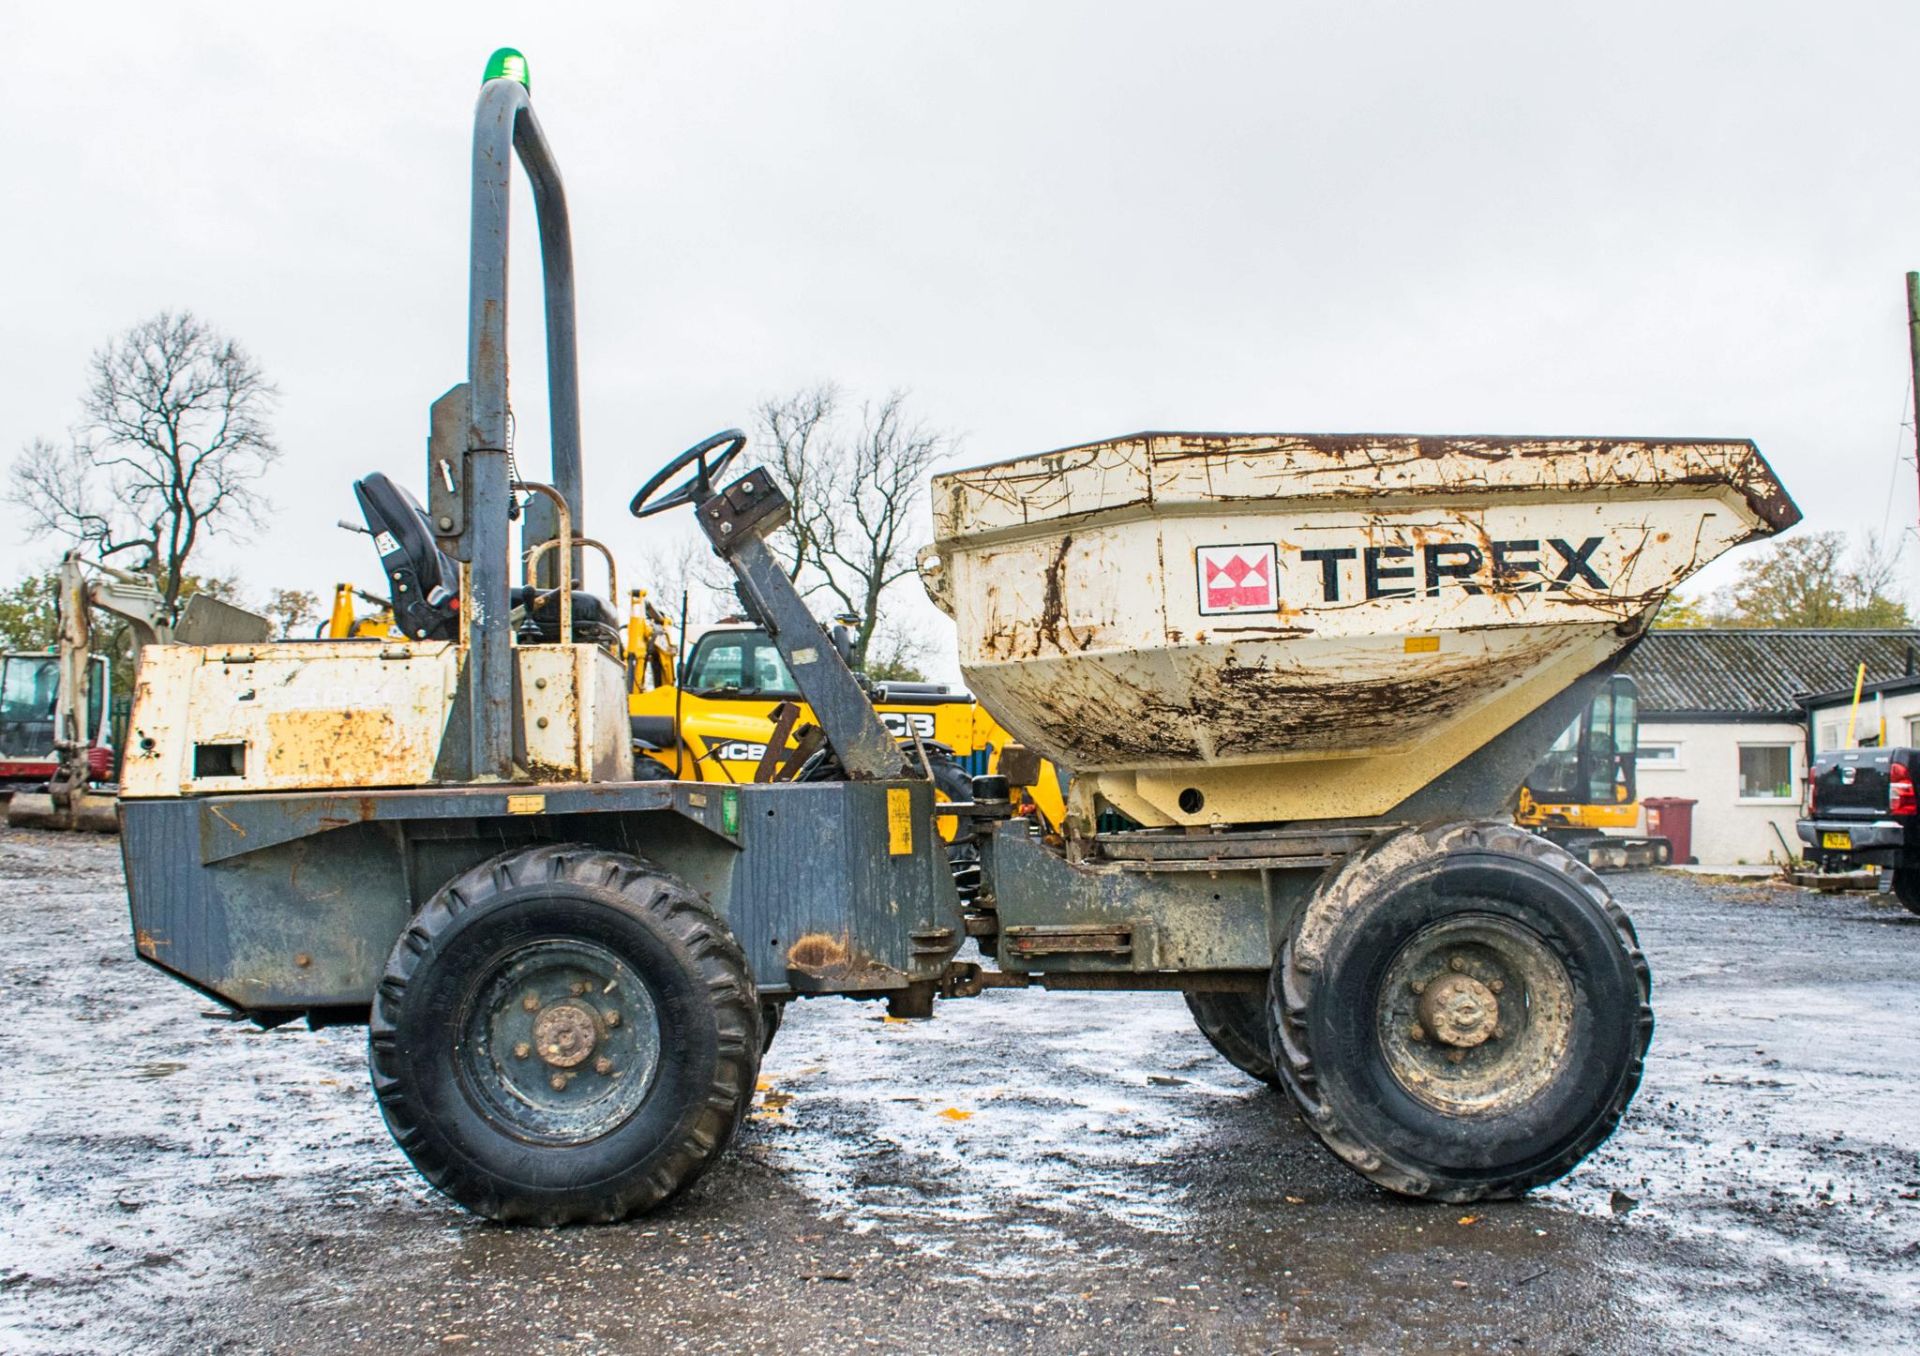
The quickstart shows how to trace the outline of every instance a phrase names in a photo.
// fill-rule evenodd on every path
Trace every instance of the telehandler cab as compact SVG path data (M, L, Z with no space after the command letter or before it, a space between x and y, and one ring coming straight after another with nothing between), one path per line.
M1651 1029L1647 972L1630 927L1595 876L1554 846L1505 822L1518 781L1637 638L1668 589L1730 545L1786 527L1798 516L1750 442L1145 434L937 478L935 540L922 576L956 621L967 684L1025 746L1073 771L1064 836L1041 838L1011 812L1007 777L976 778L966 803L937 805L923 767L885 727L766 543L788 506L766 474L736 465L747 439L728 429L676 456L633 495L636 516L690 509L823 730L838 778L741 784L634 779L619 636L607 603L576 589L584 508L567 201L517 53L500 52L482 83L473 146L468 378L433 405L422 505L384 475L357 484L406 639L178 646L156 650L139 673L119 811L138 954L256 1021L367 1022L374 1091L397 1143L431 1183L483 1216L548 1224L615 1219L659 1205L706 1170L742 1122L773 1017L800 996L884 997L902 1016L1001 986L1179 991L1225 1057L1288 1092L1329 1149L1384 1188L1449 1202L1513 1195L1563 1174L1611 1133L1636 1087ZM508 178L516 155L533 186L545 280L552 483L515 482L508 471ZM936 816L963 815L979 834L978 891L962 904ZM522 547L554 543L521 590L508 580L514 494L529 494ZM996 965L954 959L969 936ZM1140 827L1103 832L1108 810Z

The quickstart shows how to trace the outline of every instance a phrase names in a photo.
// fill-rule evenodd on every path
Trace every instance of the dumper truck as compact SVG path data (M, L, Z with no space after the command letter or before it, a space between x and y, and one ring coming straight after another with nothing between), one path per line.
M909 1019L1004 987L1182 993L1214 1046L1250 1074L1280 1084L1329 1151L1389 1192L1450 1202L1512 1196L1562 1175L1608 1137L1636 1089L1652 1026L1648 970L1628 921L1590 870L1509 820L1515 786L1631 647L1671 588L1727 548L1786 528L1798 514L1752 443L1737 439L1152 433L1116 438L939 476L923 579L954 621L966 683L1026 747L1072 772L1063 832L1042 837L1010 811L1020 768L972 780L966 802L937 804L925 769L886 727L768 546L789 505L730 428L671 458L632 495L635 516L690 511L822 728L837 776L729 784L634 778L621 649L609 602L577 588L585 523L569 217L559 167L531 102L524 57L506 48L489 62L473 125L467 376L432 405L417 497L385 469L354 482L404 638L158 647L138 676L118 807L138 955L255 1022L366 1023L373 1093L401 1151L448 1198L491 1219L546 1224L615 1220L659 1206L712 1167L744 1117L771 1019L789 1002L828 996L881 1000ZM508 458L507 241L515 159L531 184L545 289L551 467L546 482L518 478ZM980 888L964 909L935 823L965 816L980 841ZM517 587L510 566L536 552L539 567Z

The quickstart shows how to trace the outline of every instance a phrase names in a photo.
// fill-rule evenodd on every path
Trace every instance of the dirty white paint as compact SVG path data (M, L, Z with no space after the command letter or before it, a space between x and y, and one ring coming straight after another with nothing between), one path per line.
M621 662L597 646L582 644L520 645L514 652L519 677L521 746L515 756L536 781L597 781L630 780L632 773L631 731L625 695L625 670Z
M122 795L129 798L217 792L411 786L429 783L456 687L457 651L451 642L313 641L281 644L148 647L143 653L130 719L122 777ZM196 749L238 746L238 775L196 776Z
M935 543L922 558L930 593L956 620L963 674L980 699L1021 739L1081 774L1097 774L1102 795L1148 824L1379 813L1458 761L1628 643L1674 586L1733 545L1789 526L1799 516L1751 442L1151 434L1077 448L935 478ZM1155 777L1193 787L1197 768L1212 771L1206 814L1184 814L1149 786ZM1248 773L1299 762L1356 763L1349 777L1277 778L1269 791ZM1367 761L1396 754L1391 773Z
M148 647L135 688L121 789L127 798L192 794L426 786L432 784L456 690L461 651L451 642L318 641L283 644ZM515 758L534 781L561 782L630 780L632 771L623 664L594 645L516 646L520 701ZM233 750L220 770L209 775L207 748Z

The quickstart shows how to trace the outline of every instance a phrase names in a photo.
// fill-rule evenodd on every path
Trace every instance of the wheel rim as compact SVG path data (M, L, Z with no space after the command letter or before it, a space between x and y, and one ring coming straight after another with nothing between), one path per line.
M1573 1019L1573 985L1565 967L1536 932L1511 920L1491 915L1470 914L1451 917L1421 929L1401 947L1387 969L1377 1003L1377 1032L1389 1073L1409 1095L1441 1112L1474 1116L1501 1115L1527 1103L1555 1080L1569 1061Z
M584 1142L608 1133L630 1118L645 1101L660 1064L661 1032L656 1000L635 971L611 951L590 941L547 940L518 947L500 958L476 987L461 1024L458 1066L469 1097L483 1113L519 1138L562 1145Z

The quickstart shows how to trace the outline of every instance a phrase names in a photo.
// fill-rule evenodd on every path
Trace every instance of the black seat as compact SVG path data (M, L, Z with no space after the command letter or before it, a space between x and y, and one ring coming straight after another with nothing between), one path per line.
M354 483L354 491L391 586L391 603L397 626L411 639L455 639L458 633L459 578L457 565L437 548L427 517L412 495L378 471Z
M559 642L559 590L519 586L510 591L510 605L514 610L525 609L525 614L518 633L522 643L555 643ZM598 596L576 589L572 594L573 643L620 645L620 623L612 605Z

